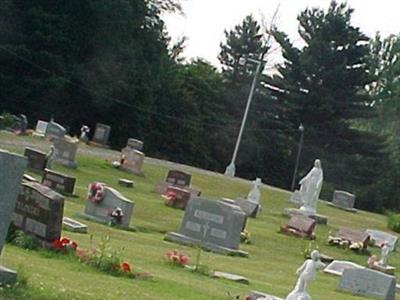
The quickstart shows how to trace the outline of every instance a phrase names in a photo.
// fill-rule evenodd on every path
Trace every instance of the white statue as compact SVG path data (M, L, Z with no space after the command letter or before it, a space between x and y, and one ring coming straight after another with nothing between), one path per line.
M316 215L316 208L323 182L323 172L320 160L316 159L314 163L314 166L308 174L300 180L300 193L303 205L299 209L309 215Z
M325 264L320 261L320 256L319 251L315 250L311 252L311 259L306 260L300 268L296 272L299 276L295 287L285 299L286 300L311 300L311 296L305 291L309 282L315 279L316 273L321 268L325 267Z
M55 149L54 145L51 145L49 150L46 155L46 168L50 169L52 168L52 164L55 156Z
M381 245L381 257L379 261L378 262L379 265L383 266L387 266L388 254L389 256L390 251L390 247L389 247L387 242L383 242Z
M255 203L260 204L260 198L261 196L260 187L262 183L260 178L256 178L255 182L254 180L253 183L253 187L249 193L247 197L247 201L248 200Z

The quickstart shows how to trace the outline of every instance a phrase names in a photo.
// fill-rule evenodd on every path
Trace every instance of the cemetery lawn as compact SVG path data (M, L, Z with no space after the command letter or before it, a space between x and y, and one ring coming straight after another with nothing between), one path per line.
M201 263L210 269L238 274L250 279L250 286L219 279L213 279L201 274L170 265L165 260L165 252L176 249L187 254L193 263L197 249L162 241L166 232L178 230L184 212L164 205L161 196L152 192L155 182L163 180L171 164L150 160L144 164L145 177L139 177L111 167L110 152L102 158L98 149L95 156L87 146L82 146L78 156L79 168L73 171L56 164L54 170L77 177L75 192L78 197L67 197L65 204L64 215L78 220L88 225L90 231L86 234L63 231L63 235L77 242L80 248L89 248L109 236L108 246L121 252L121 257L130 263L136 271L149 272L153 275L152 279L131 279L111 276L81 264L71 256L50 255L46 252L25 250L9 244L5 246L0 261L2 265L15 270L28 282L25 287L0 290L0 299L58 299L83 299L87 300L110 299L138 299L142 300L159 299L205 299L231 299L228 294L239 295L242 300L252 289L284 297L292 290L297 278L295 271L304 261L303 252L310 241L278 233L279 229L288 219L282 216L283 208L292 206L288 199L290 194L285 191L265 186L261 189L263 210L257 219L249 219L247 229L251 234L251 244L242 244L241 249L250 253L248 258L227 256L202 251ZM83 211L88 183L99 181L117 189L125 196L136 203L131 223L138 231L134 232L121 230L77 218L75 214ZM388 231L385 216L361 211L355 214L336 209L320 201L317 212L328 216L328 225L316 225L317 240L312 244L323 253L340 260L349 260L362 265L366 264L367 256L358 255L351 251L328 246L326 240L330 231L334 232L341 226L364 229L368 228ZM219 175L211 175L189 169L193 176L192 183L201 190L204 197L212 198L246 196L252 183ZM364 299L359 297L337 291L339 278L320 271L308 289L311 296L318 300L349 299ZM17 137L0 132L0 147L22 153L25 145L33 145L47 150L50 144L39 139L28 137ZM120 186L116 183L121 177L133 180L136 186L132 189ZM400 252L394 252L389 258L390 264L400 270ZM370 248L374 254L379 254L378 248Z

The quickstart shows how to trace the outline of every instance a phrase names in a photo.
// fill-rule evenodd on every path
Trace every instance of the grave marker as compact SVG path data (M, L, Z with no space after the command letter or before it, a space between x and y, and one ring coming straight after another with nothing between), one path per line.
M396 236L383 231L368 229L367 228L366 232L374 242L374 245L378 247L384 242L387 242L389 247L392 252L396 249L398 237Z
M69 168L76 168L77 166L75 159L78 147L78 143L71 142L63 138L64 139L54 138L53 142L55 149L55 154L54 161L60 164Z
M52 140L56 138L63 139L66 133L66 129L61 125L55 122L51 121L50 121L47 126L45 136L46 139Z
M27 167L31 170L37 173L41 174L43 173L47 163L47 158L46 153L43 152L32 148L25 148L24 156L27 157L28 161Z
M127 143L127 147L132 148L134 150L142 151L143 149L143 142L137 139L131 138L129 138Z
M132 148L127 147L121 150L121 156L123 157L123 161L121 165L121 168L134 174L139 175L143 175L142 167L144 162L145 154L139 151Z
M235 255L248 256L247 252L239 250L240 240L240 234L245 224L246 217L244 212L237 206L228 204L221 201L216 201L200 198L194 198L189 200L185 212L179 233L171 232L166 235L165 239L173 242L190 245L200 246L214 252Z
M34 131L33 135L41 137L43 137L45 136L48 124L49 123L41 120L38 120L36 125L35 132Z
M201 195L201 191L198 190L192 187L191 186L191 181L192 175L189 173L184 172L179 170L169 170L166 177L165 181L156 183L154 190L156 192L160 194L165 194L168 187L168 186L172 186L184 189L189 191L191 195L191 197L198 197Z
M328 202L329 205L345 210L351 212L357 212L357 211L354 207L355 200L355 196L352 194L348 192L343 191L335 190L333 194L333 197L332 202Z
M289 234L292 234L296 236L314 239L315 238L314 231L316 225L316 221L315 220L308 217L297 215L293 216L292 216L287 224L281 227L281 232Z
M18 194L23 173L27 163L26 158L22 156L2 150L0 148L0 223L0 255L3 247L10 223ZM14 283L16 280L16 273L0 265L0 286Z
M46 168L42 179L42 184L50 188L63 194L69 195L73 195L76 179L75 177L70 176L60 173L47 169Z
M344 270L349 269L364 269L364 267L359 265L352 262L346 261L335 260L329 264L323 271L330 274L338 276L342 276Z
M366 269L348 269L344 270L341 279L339 286L339 289L349 292L353 294L377 298L387 300L395 300L396 280L394 276L387 275L383 273L365 268Z
M364 231L356 229L352 229L344 227L339 229L335 237L340 239L343 241L347 241L351 244L357 243L361 243L362 244L364 249L365 249L369 246L368 245L370 238L368 234Z
M111 128L110 126L104 124L98 123L97 123L93 138L92 139L92 144L99 146L108 148L108 144Z
M18 196L14 212L14 224L26 233L32 234L41 240L50 243L56 239L59 239L61 235L64 201L64 197L45 186L35 182L24 182L20 193Z
M185 210L186 207L191 195L189 191L177 187L171 186L169 186L166 191L165 195L163 195L163 196L165 200L165 204L168 206Z

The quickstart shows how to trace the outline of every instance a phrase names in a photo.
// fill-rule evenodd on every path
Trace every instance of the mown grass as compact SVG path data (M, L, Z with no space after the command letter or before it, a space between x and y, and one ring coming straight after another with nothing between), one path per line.
M63 235L75 240L81 248L89 248L92 242L100 242L103 237L110 236L110 246L116 249L122 250L123 259L129 261L135 270L153 273L153 278L148 280L139 280L115 277L99 272L68 257L64 258L43 255L40 251L29 251L7 244L3 250L1 263L10 268L22 270L27 279L27 285L11 289L3 289L0 293L0 299L83 299L87 300L108 299L230 299L228 293L245 296L250 290L258 290L284 297L289 293L296 281L295 269L304 261L302 252L310 241L279 234L279 226L285 223L287 219L281 215L284 207L290 207L289 193L263 186L262 193L263 210L257 219L250 219L246 228L251 232L251 243L240 248L250 253L248 258L225 256L208 252L202 252L202 263L215 270L235 273L249 278L251 282L249 286L218 279L214 279L166 264L164 258L165 252L172 249L177 249L186 253L194 261L197 249L181 246L163 241L164 233L170 231L178 231L184 212L164 206L160 196L152 192L154 185L157 181L163 180L168 169L163 165L145 164L144 169L145 177L136 176L112 168L109 161L98 157L78 156L79 169L72 170L56 165L54 169L77 177L76 193L77 197L68 197L65 203L64 215L75 218L75 213L83 211L87 185L94 181L100 181L119 190L124 195L135 202L134 215L130 224L137 228L136 232L120 230L88 221L84 221L89 227L89 234L81 234L64 231ZM359 211L357 214L349 213L330 207L321 201L318 207L319 213L327 215L329 219L327 226L317 226L316 232L317 238L316 243L320 251L337 259L349 260L364 265L367 258L347 250L326 246L327 235L341 226L364 229L369 228L386 230L386 216ZM204 197L215 198L245 196L251 187L251 182L237 181L219 176L209 176L194 172L192 181L195 186L200 188ZM355 296L337 291L339 278L320 272L308 289L314 299L322 300L341 299L363 299ZM120 177L134 180L136 186L132 189L117 186L117 182ZM400 269L400 254L396 252L390 256L390 263ZM3 140L22 139L0 133L0 145ZM19 146L6 145L8 149L22 153L24 149ZM42 141L32 138L21 138L26 141L44 145ZM372 248L373 253L378 253L378 249Z

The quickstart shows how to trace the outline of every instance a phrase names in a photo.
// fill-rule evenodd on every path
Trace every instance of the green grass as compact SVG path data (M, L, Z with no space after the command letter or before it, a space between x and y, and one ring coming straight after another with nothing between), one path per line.
M1 263L7 267L22 270L28 282L26 287L22 286L11 291L6 289L0 292L0 299L83 299L87 300L108 299L208 299L230 299L227 292L244 296L251 290L258 290L284 297L289 293L296 281L295 271L304 259L301 253L310 241L284 235L278 233L279 227L288 220L282 216L283 208L290 206L288 193L266 187L262 189L262 198L263 210L257 219L250 219L246 228L251 232L252 245L241 245L241 249L249 252L249 258L225 256L208 252L202 252L202 263L215 270L235 273L249 278L251 282L249 286L218 279L214 279L172 266L164 261L165 251L176 249L185 252L194 261L196 254L196 249L170 243L163 241L164 233L170 231L178 231L183 214L183 211L164 206L161 196L152 192L155 183L164 179L168 168L151 164L144 164L145 177L138 177L111 167L109 161L98 157L78 156L79 169L72 170L56 165L54 169L77 177L76 193L79 197L68 197L65 203L64 215L75 218L75 213L83 211L87 185L94 181L100 181L119 190L123 195L135 202L134 214L130 224L139 230L135 232L120 230L88 221L82 221L89 226L89 234L65 232L62 234L77 242L81 248L89 248L93 237L94 242L100 242L103 237L111 236L110 246L116 249L122 249L123 259L129 261L135 270L153 273L153 278L149 280L138 280L111 276L84 265L69 257L47 256L39 251L29 251L7 244L3 250ZM326 239L328 234L341 226L364 229L369 228L386 230L386 216L361 211L356 214L348 213L319 202L318 212L328 216L328 226L317 226L316 232L317 238L316 242L320 251L337 259L344 259L365 265L367 258L347 250L326 246ZM194 172L192 181L195 186L201 189L204 197L215 198L245 196L251 187L251 183L236 181L220 176L208 176ZM337 291L339 278L320 272L308 289L314 299L322 300L343 299L363 299L359 297ZM0 143L12 140L44 144L39 139L26 137L21 139L0 132ZM117 182L120 177L134 180L136 186L132 189L119 186ZM400 254L396 252L390 256L390 263L400 269ZM8 149L22 153L23 147L7 145ZM378 249L372 248L373 253L378 254Z

